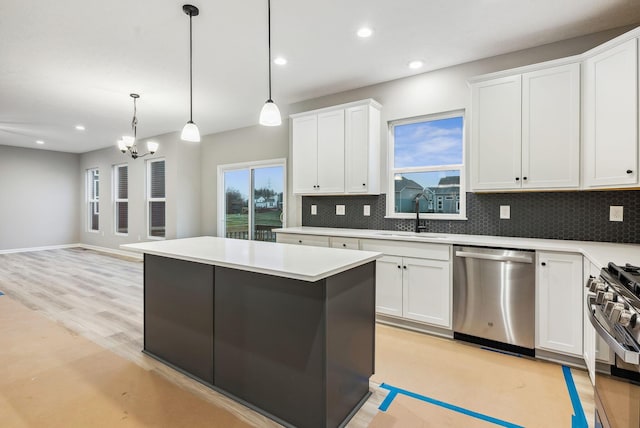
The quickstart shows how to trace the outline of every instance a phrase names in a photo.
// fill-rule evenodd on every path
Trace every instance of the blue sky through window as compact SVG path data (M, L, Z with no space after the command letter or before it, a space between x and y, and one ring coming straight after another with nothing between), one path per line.
M462 157L463 137L463 117L457 117L419 122L402 125L395 125L394 130L394 168L435 166L446 165L458 165L463 163Z

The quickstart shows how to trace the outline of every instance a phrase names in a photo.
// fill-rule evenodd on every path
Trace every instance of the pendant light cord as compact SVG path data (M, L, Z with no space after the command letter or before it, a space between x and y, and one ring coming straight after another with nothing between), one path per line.
M134 139L134 144L137 137L137 117L136 101L136 97L133 97L134 103L134 113L132 121L132 127Z
M270 25L271 21L270 16L270 0L268 0L268 51L269 73L269 101L273 100L272 99L271 80L272 80L271 71L271 36Z
M192 70L192 14L190 11L189 15L190 41L190 50L189 54L190 58L190 122L193 122L192 111L193 113L193 97Z

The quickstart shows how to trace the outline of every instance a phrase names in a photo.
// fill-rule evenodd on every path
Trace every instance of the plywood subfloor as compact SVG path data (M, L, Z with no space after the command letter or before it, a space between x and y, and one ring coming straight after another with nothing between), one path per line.
M0 341L13 340L15 349L9 351L0 346L0 394L7 389L13 389L29 399L21 400L0 396L0 420L6 411L13 418L8 426L55 426L29 419L22 412L46 415L48 421L72 421L79 406L66 405L74 400L95 410L95 426L182 426L176 422L184 412L192 427L201 425L189 415L212 411L216 414L208 416L207 426L241 426L274 427L278 424L142 354L142 262L81 249L66 249L0 255L0 288L9 298L0 295L0 302L16 299L30 311L16 311L9 321L1 320ZM350 423L348 427L461 427L488 426L486 422L405 396L398 396L385 413L377 409L388 392L377 385L382 382L491 416L527 426L571 426L566 416L571 414L569 398L559 365L498 354L461 343L378 324L376 335L376 372L371 384L373 395ZM585 372L572 369L587 415L593 411L593 401L590 385ZM45 322L65 332L54 340L38 335L39 328L30 327ZM151 421L147 415L154 405L156 410L170 409L175 418L167 417ZM174 395L192 403L174 407L168 406L163 400ZM29 314L46 316L50 320L30 321ZM50 351L35 348L34 342L53 347ZM56 396L42 393L56 387ZM23 351L30 356L25 359L14 352ZM69 382L80 382L77 388L68 388ZM141 393L145 388L152 388L153 394ZM202 411L200 401L210 408ZM26 317L22 324L16 314ZM82 420L78 426L89 425ZM33 378L43 381L26 381Z

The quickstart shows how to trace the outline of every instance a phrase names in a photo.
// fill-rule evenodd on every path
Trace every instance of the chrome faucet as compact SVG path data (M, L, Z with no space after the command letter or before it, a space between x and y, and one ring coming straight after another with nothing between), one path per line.
M419 208L419 201L421 197L426 199L427 200L424 194L425 193L421 193L416 196L415 201L415 211L416 215L415 224L415 233L426 232L427 228L426 224L422 223L421 222L419 216L420 211Z

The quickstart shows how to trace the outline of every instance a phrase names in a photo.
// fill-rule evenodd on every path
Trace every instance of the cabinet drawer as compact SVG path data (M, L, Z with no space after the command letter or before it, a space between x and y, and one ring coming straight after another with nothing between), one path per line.
M447 261L451 259L451 246L447 244L440 244L385 240L380 240L362 239L360 242L362 250L382 252L386 255L391 255L412 257L437 260L442 260Z
M330 240L332 248L342 248L358 250L359 248L359 239L354 238L338 237L331 237Z
M276 241L279 243L293 244L314 246L323 247L329 247L329 237L325 236L308 235L300 234L286 234L278 233Z

